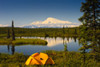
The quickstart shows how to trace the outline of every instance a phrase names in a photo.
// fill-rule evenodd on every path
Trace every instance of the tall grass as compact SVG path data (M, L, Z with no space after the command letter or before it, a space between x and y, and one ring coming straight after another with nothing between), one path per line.
M86 56L85 63L84 65L83 58L83 57L81 53L75 52L71 52L65 51L67 52L63 51L44 51L44 53L46 53L54 60L55 64L53 65L39 65L41 66L37 65L25 66L24 64L26 60L29 56L27 55L20 54L16 53L13 55L4 54L0 54L0 66L3 67L1 66L8 67L100 67L100 61L98 61L98 62L93 59L92 54L93 53L86 53Z
M17 45L28 44L36 44L40 45L38 44L42 45L46 45L47 43L47 41L40 39L17 39L13 41L10 39L0 39L0 44L13 44Z
M0 39L0 44L10 44L11 43L11 39L1 38Z

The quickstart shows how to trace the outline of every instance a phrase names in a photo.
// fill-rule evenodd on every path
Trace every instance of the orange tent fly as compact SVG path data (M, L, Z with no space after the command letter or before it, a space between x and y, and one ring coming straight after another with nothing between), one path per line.
M25 63L25 65L40 65L51 64L55 64L53 60L52 61L52 57L51 59L47 54L43 53L35 53L33 54L29 57Z

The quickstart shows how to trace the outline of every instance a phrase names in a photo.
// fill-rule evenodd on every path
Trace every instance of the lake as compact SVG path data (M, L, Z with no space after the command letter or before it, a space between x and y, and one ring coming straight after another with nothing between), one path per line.
M0 53L3 53L14 54L14 52L26 54L24 55L30 55L34 53L43 51L47 50L51 50L62 51L64 50L64 44L68 45L67 46L68 51L74 51L79 52L79 47L80 49L81 45L79 45L78 40L77 38L69 38L65 37L67 38L55 37L57 38L53 37L46 37L48 38L42 37L21 37L24 38L36 38L45 40L49 43L45 46L39 45L30 45L32 44L22 45L17 46L11 45L0 45Z

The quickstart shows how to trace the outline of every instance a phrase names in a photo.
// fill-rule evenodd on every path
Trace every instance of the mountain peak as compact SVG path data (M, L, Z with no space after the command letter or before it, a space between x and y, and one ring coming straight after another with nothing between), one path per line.
M53 24L58 23L59 20L55 18L49 17L47 19L42 22L42 24Z
M43 21L33 22L28 26L41 27L52 27L56 28L65 26L68 27L72 27L79 26L79 24L70 22L71 21L65 21L54 18L50 17L47 18L47 19Z
M49 17L46 19L49 20L55 19L57 18Z
M71 22L67 21L60 20L55 18L49 17L47 19L42 22L42 24L71 24Z

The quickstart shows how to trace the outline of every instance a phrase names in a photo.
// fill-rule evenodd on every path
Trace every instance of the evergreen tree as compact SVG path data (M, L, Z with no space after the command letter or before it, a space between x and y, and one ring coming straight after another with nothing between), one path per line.
M96 32L97 29L100 25L100 0L84 0L87 2L83 3L82 2L81 12L84 12L83 16L78 19L82 22L83 25L79 28L81 28L80 31L80 38L79 36L80 43L84 46L80 49L83 50L83 53L85 49L91 48L93 53L94 53L96 54L94 55L100 54L100 52L98 53L95 52L99 52L97 51L98 45L100 48L100 44L98 44L99 39L98 38ZM93 57L96 58L96 56Z
M83 16L78 19L83 23L83 26L80 27L82 28L81 31L82 35L81 36L83 39L87 41L90 40L89 37L90 36L92 43L91 45L94 46L96 46L97 43L95 42L97 41L96 36L96 28L98 28L100 24L100 0L84 0L87 2L83 3L82 2L82 6L80 10L82 11L80 12L84 12ZM82 42L82 41L81 40L81 42ZM83 40L83 42L84 42L84 41Z
M62 29L63 34L63 38L65 34L65 29L63 25L63 31Z
M83 3L82 2L82 6L80 10L82 12L84 12L83 16L80 18L78 19L84 24L82 25L89 26L93 26L91 27L99 26L100 24L100 0L84 0L87 2Z
M15 40L15 36L14 27L14 21L12 21L12 40Z

